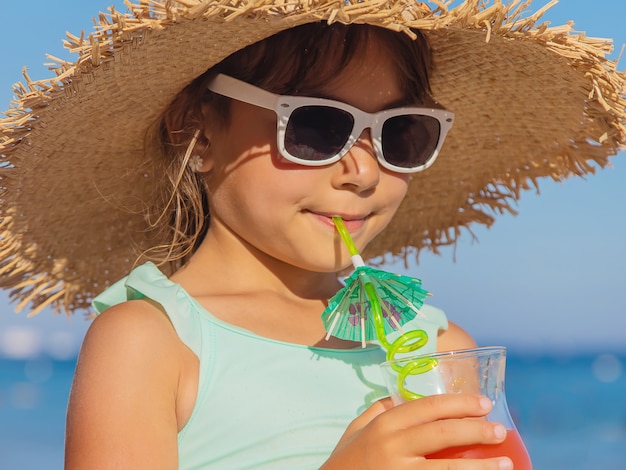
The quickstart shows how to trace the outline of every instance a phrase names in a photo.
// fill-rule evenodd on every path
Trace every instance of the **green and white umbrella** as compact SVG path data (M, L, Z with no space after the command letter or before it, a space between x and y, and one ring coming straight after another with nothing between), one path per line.
M322 315L322 319L327 332L327 338L331 336L364 343L377 340L390 352L391 345L387 340L387 335L396 331L402 331L402 325L421 314L420 309L429 293L422 288L421 280L407 276L388 272L366 266L341 218L332 217L337 229L351 256L355 270L346 280L345 286L332 297ZM426 337L419 343L428 341ZM419 330L425 337L425 332Z

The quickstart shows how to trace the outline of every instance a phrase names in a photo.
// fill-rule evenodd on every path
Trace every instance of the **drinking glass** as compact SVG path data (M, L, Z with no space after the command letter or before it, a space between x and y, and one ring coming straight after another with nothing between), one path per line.
M497 346L470 349L400 357L384 362L381 367L391 398L396 404L430 395L448 393L465 393L480 394L486 396L492 401L493 407L485 419L503 424L507 430L507 437L501 444L464 446L450 448L425 456L429 459L464 458L483 458L507 456L513 460L515 470L532 470L531 460L509 412L504 391L506 355L506 348Z

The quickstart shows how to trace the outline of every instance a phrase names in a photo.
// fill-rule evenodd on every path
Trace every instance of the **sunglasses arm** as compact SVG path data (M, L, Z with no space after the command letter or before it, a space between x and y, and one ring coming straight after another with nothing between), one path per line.
M226 75L222 74L218 74L208 83L207 88L212 91L229 98L241 101L263 108L271 110L275 110L277 100L280 96Z

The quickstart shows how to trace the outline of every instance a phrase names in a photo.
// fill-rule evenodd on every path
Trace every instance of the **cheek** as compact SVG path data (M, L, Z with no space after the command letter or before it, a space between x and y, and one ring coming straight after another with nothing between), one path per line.
M395 205L396 210L407 194L411 176L407 174L393 173L388 173L384 175L384 179L388 180L385 186L387 189L387 196L390 202Z
M285 204L294 204L298 199L298 194L306 194L306 190L302 188L303 184L297 184L294 178L290 178L288 173L277 170L270 162L270 155L266 152L261 156L255 156L250 160L243 162L225 171L212 186L211 199L214 207L222 213L224 217L231 217L226 214L246 214L259 219L267 216L271 213L273 208L277 209Z

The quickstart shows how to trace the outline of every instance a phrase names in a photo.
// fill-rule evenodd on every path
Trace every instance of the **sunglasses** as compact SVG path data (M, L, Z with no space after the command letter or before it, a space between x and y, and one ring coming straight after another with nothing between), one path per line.
M208 89L226 97L274 111L277 116L277 146L282 156L291 162L307 166L321 166L331 164L341 159L356 142L364 129L370 129L372 143L380 165L389 170L401 173L412 173L422 171L431 166L437 157L446 135L452 126L454 114L446 110L420 107L403 107L384 110L376 113L368 113L344 103L324 98L278 95L223 74L219 74L208 83Z

